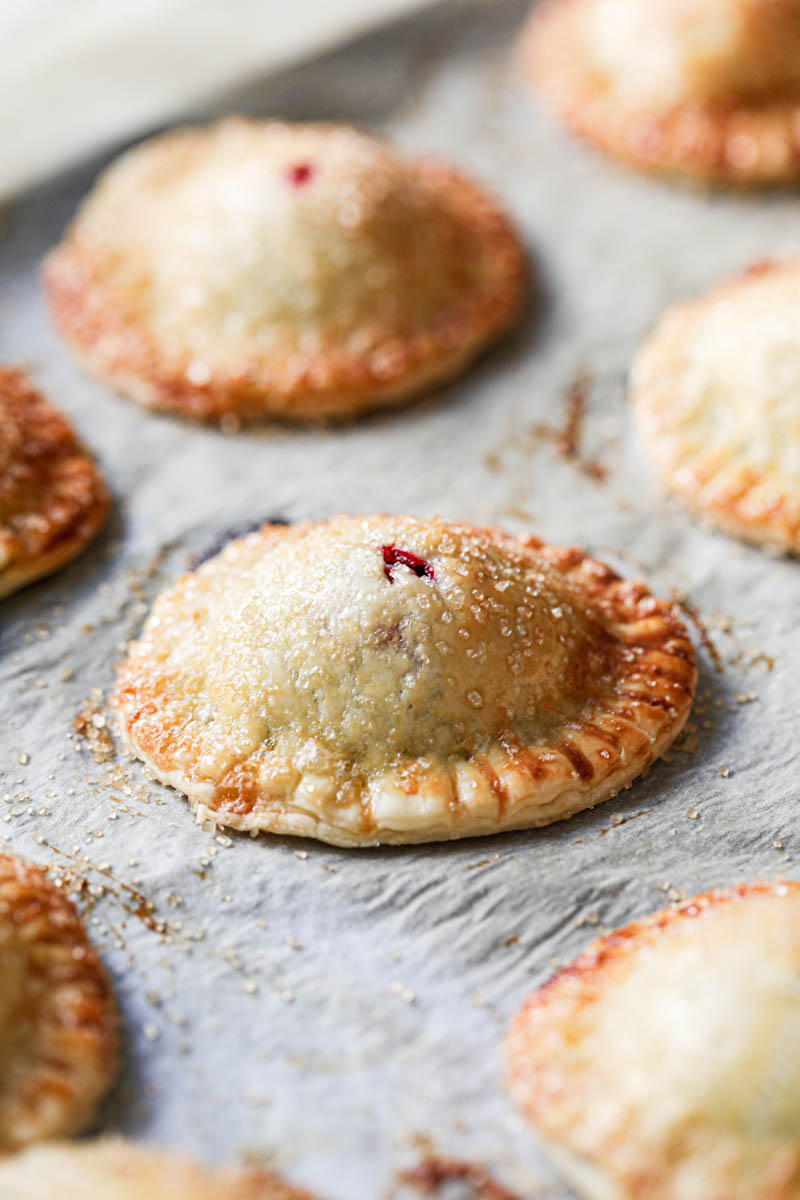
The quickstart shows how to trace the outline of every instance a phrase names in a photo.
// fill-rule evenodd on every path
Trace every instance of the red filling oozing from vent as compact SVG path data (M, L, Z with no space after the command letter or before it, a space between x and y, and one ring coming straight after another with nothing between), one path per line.
M286 177L293 187L301 187L309 183L313 175L314 171L313 167L310 163L302 162L289 167L286 172Z
M384 573L389 582L393 583L392 567L398 564L408 567L418 577L426 577L432 580L435 578L433 566L429 562L410 551L399 549L394 544L381 546L384 564Z

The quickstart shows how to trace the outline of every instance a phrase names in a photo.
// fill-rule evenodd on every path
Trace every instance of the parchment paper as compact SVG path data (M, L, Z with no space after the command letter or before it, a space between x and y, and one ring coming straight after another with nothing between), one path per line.
M530 245L538 299L518 333L463 380L430 402L334 431L270 430L231 436L146 413L85 379L55 336L44 310L35 271L101 164L52 182L24 198L10 215L0 250L0 361L23 362L96 450L116 495L112 527L78 563L2 605L0 837L15 850L89 879L81 901L116 986L124 1017L125 1066L100 1126L217 1161L256 1152L334 1200L373 1200L425 1147L486 1162L525 1196L566 1197L502 1090L500 1037L524 996L598 932L706 887L759 876L798 875L798 567L709 532L667 504L655 489L630 433L624 390L626 370L641 336L666 304L757 258L796 252L800 233L798 197L709 196L636 177L573 142L528 97L509 70L508 52L527 5L498 0L490 9L456 3L265 84L233 102L258 113L355 119L386 132L410 150L441 153L464 163L506 197ZM267 516L320 517L341 510L435 513L532 529L555 543L580 543L661 592L684 594L701 614L725 666L719 673L703 650L700 698L687 744L622 796L586 815L543 831L420 848L350 852L279 838L216 837L195 826L181 797L146 781L135 765L94 763L70 725L93 688L108 689L121 650L156 592L227 531ZM580 460L566 461L558 449L569 386L582 368L589 382ZM608 469L603 484L586 458Z

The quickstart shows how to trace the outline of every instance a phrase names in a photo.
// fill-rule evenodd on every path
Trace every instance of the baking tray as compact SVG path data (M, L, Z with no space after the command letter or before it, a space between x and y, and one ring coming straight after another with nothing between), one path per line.
M339 117L376 127L410 150L446 155L470 168L504 196L530 245L535 297L518 332L461 381L424 403L337 429L265 429L232 436L145 412L84 378L56 337L44 310L36 269L102 164L95 162L27 194L7 216L0 248L0 361L24 363L96 450L115 493L110 529L78 563L3 604L0 667L3 742L0 837L15 850L69 873L115 984L124 1019L125 1069L99 1124L159 1146L180 1146L212 1162L255 1154L335 1200L370 1200L387 1192L396 1170L430 1151L485 1161L524 1196L566 1197L502 1089L501 1037L526 994L597 932L700 889L756 876L797 875L798 725L798 567L704 530L660 497L632 439L625 398L625 373L640 338L666 304L755 259L796 252L800 219L796 196L706 195L639 178L572 142L526 94L509 68L509 52L527 5L451 3L257 87L218 107L294 117ZM592 812L540 831L426 847L348 851L291 839L216 834L195 826L181 797L146 780L136 765L105 758L101 703L117 660L157 591L226 533L265 517L318 518L342 510L440 514L534 531L555 543L578 543L698 613L701 677L698 704L683 744L627 792ZM99 713L89 740L72 729L78 713Z

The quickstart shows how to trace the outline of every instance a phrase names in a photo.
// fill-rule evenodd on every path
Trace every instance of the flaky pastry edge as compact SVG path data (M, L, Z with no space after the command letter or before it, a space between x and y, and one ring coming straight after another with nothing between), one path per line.
M622 1177L608 1169L599 1159L578 1152L568 1143L564 1130L554 1131L547 1115L570 1090L569 1072L562 1070L555 1098L537 1094L537 1081L546 1066L552 1091L553 1060L537 1057L540 1027L567 1029L575 1024L577 1014L591 1008L597 995L602 993L606 976L614 980L617 972L646 947L656 944L663 930L683 920L697 920L718 906L741 901L753 895L782 895L800 891L800 882L780 879L732 885L703 892L684 902L633 921L592 942L578 957L558 971L529 997L511 1023L505 1046L508 1087L517 1105L535 1128L540 1142L570 1183L589 1200L642 1200L657 1186L659 1200L682 1200L683 1193L670 1188L672 1165L654 1162L648 1166L646 1180ZM796 1180L800 1175L800 1149L795 1162L776 1164L779 1176L784 1166ZM789 1200L794 1194L776 1190L768 1195L775 1200ZM714 1192L715 1200L737 1200L737 1195Z
M788 185L800 179L800 102L776 101L769 105L726 106L687 102L656 114L636 111L619 103L592 79L572 36L573 10L580 8L581 0L542 0L529 18L518 43L517 55L520 71L530 85L536 88L573 133L598 149L638 169L657 175L680 176L700 184L752 187Z
M582 719L562 722L558 739L545 745L497 747L497 754L476 755L442 764L431 780L430 764L421 759L381 774L381 791L371 797L362 787L360 828L336 822L337 807L334 802L324 814L306 809L259 808L258 781L247 782L246 763L234 766L220 783L190 779L184 770L155 760L152 742L139 728L139 717L157 712L157 700L140 665L127 680L123 662L111 702L124 745L161 781L187 796L200 821L207 819L237 830L253 830L309 837L346 847L438 841L546 825L604 802L641 775L674 741L688 718L697 679L695 650L672 605L654 597L642 582L622 580L611 568L578 550L549 547L531 535L516 538L493 528L490 534L543 560L579 586L588 602L619 641L618 661L625 667L613 697L586 705ZM402 822L363 814L364 803L378 801L397 811L398 800L404 809ZM260 533L277 538L291 534L293 528L264 525ZM415 790L414 767L420 771Z
M0 854L0 908L14 925L14 937L25 949L24 971L27 991L34 980L33 999L16 1019L27 1026L26 1050L33 1043L37 1051L33 1062L25 1061L25 1073L7 1072L23 1093L13 1106L24 1116L19 1131L14 1132L15 1119L0 1132L0 1153L46 1138L80 1133L86 1128L118 1068L118 1014L106 971L87 938L84 926L73 904L36 865L9 854Z
M676 497L687 510L723 533L783 554L800 555L800 494L787 483L782 489L772 490L770 502L759 503L757 495L763 476L746 466L739 466L710 452L687 458L682 454L680 434L676 434L671 417L675 392L673 361L684 356L697 315L710 305L732 298L755 277L774 272L791 271L800 274L800 264L763 262L751 266L702 295L671 306L641 346L631 372L630 396L637 432L664 489Z
M461 297L458 308L442 316L442 325L411 337L397 337L370 358L353 352L326 352L310 360L304 373L268 354L245 357L231 370L215 373L205 384L194 383L168 361L144 322L128 321L117 299L84 254L74 230L80 220L80 212L62 242L44 259L43 280L53 320L89 374L141 405L202 421L283 419L290 420L331 420L352 418L368 410L398 404L453 378L515 322L522 312L528 274L525 249L506 210L487 189L448 164L432 159L408 159L408 167L434 192L440 193L482 244L484 256L502 278L501 286ZM186 130L163 135L178 140Z
M67 527L44 552L33 555L20 551L4 566L0 567L0 600L24 587L56 572L83 552L95 538L107 519L110 506L110 493L93 457L74 433L70 424L59 410L53 409L72 436L72 447L69 457L81 456L92 483L92 502L82 512L80 518ZM24 372L8 368L0 368L0 387L4 378L32 393L51 408L50 402L36 392Z

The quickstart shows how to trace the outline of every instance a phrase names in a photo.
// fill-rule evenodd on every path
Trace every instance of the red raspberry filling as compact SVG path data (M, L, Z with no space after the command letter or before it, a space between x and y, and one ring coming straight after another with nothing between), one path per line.
M435 578L433 566L424 559L409 551L397 548L394 544L381 546L384 564L384 574L391 584L393 582L392 567L398 564L408 567L418 577L426 577L432 580Z
M302 162L293 165L286 170L286 177L290 184L295 187L303 187L311 181L314 173L314 168L310 163Z

